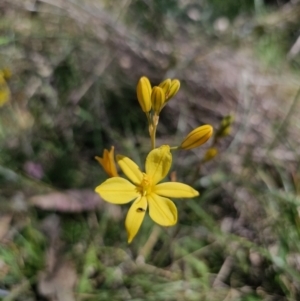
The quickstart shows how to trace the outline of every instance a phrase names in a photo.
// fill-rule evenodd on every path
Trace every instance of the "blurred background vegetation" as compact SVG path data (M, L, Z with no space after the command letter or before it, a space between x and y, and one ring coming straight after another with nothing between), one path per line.
M4 300L187 300L300 300L300 196L299 148L300 112L299 98L300 78L300 2L296 0L119 0L0 0L0 98L10 93L10 101L0 100L0 233L0 297ZM173 168L178 179L193 186L201 192L200 198L177 202L180 220L177 226L168 229L154 227L151 220L147 218L132 244L128 246L123 223L128 206L113 206L103 202L92 190L107 177L94 158L113 144L117 152L131 157L142 166L150 146L146 120L138 104L135 90L138 79L145 74L154 86L166 78L178 78L181 82L181 90L162 112L158 129L158 143L176 145L192 128L208 123L218 129L224 117L230 114L235 117L230 134L218 142L219 155L206 164L199 165L210 143L199 149L174 153Z

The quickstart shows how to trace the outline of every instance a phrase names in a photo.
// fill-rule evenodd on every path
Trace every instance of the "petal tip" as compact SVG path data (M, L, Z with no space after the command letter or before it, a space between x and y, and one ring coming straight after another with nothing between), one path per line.
M199 191L198 191L194 189L192 189L193 196L191 197L195 197L200 195Z
M101 185L97 185L99 186L95 187L94 191L99 194L100 194L99 191L99 189Z

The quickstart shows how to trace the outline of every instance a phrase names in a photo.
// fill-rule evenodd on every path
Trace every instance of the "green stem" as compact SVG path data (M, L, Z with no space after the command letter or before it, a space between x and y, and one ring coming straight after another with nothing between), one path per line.
M147 118L148 124L148 126L150 126L152 122L151 121L150 114L151 113L147 112L145 113Z
M151 136L151 142L152 150L155 149L156 145L156 140L155 142L156 138L156 132L157 126L153 124L153 130Z

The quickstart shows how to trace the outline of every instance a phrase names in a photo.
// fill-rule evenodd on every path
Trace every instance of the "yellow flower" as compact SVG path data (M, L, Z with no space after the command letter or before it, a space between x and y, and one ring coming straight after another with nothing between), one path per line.
M9 101L10 97L10 91L8 86L2 73L0 73L0 107L4 105L5 103Z
M118 177L118 175L115 163L114 156L114 146L112 146L110 151L109 151L106 149L104 149L103 156L103 158L96 156L95 158L101 165L109 177Z
M151 109L151 92L152 90L150 82L148 78L146 77L141 77L138 83L137 88L137 97L143 112L149 112Z
M162 226L171 226L176 224L177 220L177 209L174 203L166 197L183 198L196 197L199 193L191 187L185 184L176 182L166 182L159 184L158 183L165 178L168 173L172 163L172 157L169 145L165 145L151 151L147 157L145 165L145 173L143 173L135 163L127 157L120 155L117 156L117 162L124 173L132 182L120 177L110 178L94 189L102 198L108 202L116 204L124 204L134 201L129 210L126 219L125 224L128 235L128 242L130 243L137 233L141 225L148 207L149 207L149 214L153 221Z
M180 146L180 148L187 150L197 147L205 143L211 137L213 133L213 129L212 126L208 125L205 125L198 127L189 133L184 139Z

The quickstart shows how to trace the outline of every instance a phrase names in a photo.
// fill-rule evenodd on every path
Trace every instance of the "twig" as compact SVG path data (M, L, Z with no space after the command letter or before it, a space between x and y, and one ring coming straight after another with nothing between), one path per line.
M212 287L217 287L221 285L225 280L228 276L231 270L233 263L233 258L230 256L228 256L225 260L218 274L213 283Z

